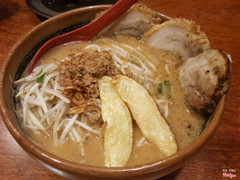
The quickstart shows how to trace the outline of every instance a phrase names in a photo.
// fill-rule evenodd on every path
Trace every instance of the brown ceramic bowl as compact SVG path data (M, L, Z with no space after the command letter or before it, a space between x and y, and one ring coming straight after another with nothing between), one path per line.
M0 93L1 115L8 129L14 138L23 149L31 156L50 170L62 176L72 179L92 179L98 178L107 179L153 179L164 176L176 170L182 166L184 162L188 159L202 147L212 135L216 129L220 121L220 117L223 111L225 100L225 96L221 99L214 113L210 119L199 137L193 142L185 148L170 156L160 161L155 162L143 165L133 166L135 167L113 168L99 167L74 163L55 156L47 152L36 145L29 139L22 129L14 112L13 85L11 79L16 79L26 67L34 52L48 37L62 29L80 23L90 21L96 13L109 7L108 5L101 5L97 6L94 6L77 9L61 14L42 23L33 29L27 34L13 47L8 56L4 62L0 72Z

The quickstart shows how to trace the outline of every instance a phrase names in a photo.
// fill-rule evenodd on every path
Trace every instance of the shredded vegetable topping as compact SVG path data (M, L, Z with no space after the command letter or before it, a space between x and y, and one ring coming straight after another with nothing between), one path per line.
M82 112L77 114L69 114L70 104L70 100L62 94L63 88L59 84L59 73L57 69L58 65L53 63L45 65L39 66L34 69L33 73L28 76L21 79L15 82L16 84L20 84L18 93L17 93L16 97L18 97L23 108L23 109L19 116L23 118L23 125L35 131L40 131L44 132L48 136L52 135L48 132L52 132L53 140L56 145L64 143L68 137L77 142L81 142L83 138L77 127L86 130L91 133L96 134L100 134L100 130L93 129L92 127L87 124L86 117L88 115Z

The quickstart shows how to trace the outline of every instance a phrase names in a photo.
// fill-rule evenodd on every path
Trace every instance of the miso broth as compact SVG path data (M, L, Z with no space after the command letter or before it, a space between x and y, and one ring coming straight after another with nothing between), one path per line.
M149 92L156 102L161 113L165 118L170 128L174 135L178 146L178 150L181 150L196 139L201 131L206 120L200 115L190 109L186 103L183 90L179 82L177 67L182 63L180 57L167 51L148 46L135 38L128 36L120 36L111 38L100 37L90 42L84 43L79 42L68 44L55 48L48 52L39 60L38 65L53 63L68 57L69 54L73 54L98 51L109 51L113 54L117 54L118 58L115 57L115 64L120 73L132 78L145 87ZM91 133L84 129L80 129L81 142L73 141L68 135L63 144L55 145L51 134L53 133L51 129L47 129L48 135L41 131L36 131L22 125L34 142L47 151L60 157L74 162L100 166L104 166L104 159L103 136L102 132L104 128L100 128L100 134L98 135ZM164 154L157 153L159 150L145 139L136 123L133 121L133 144L131 154L126 166L130 166L143 164L152 162L165 158ZM167 92L163 89L161 93L158 87L160 83L164 86L165 82L169 82L171 87L171 91ZM123 55L127 51L127 56ZM121 56L121 62L118 61ZM138 68L142 68L141 72Z

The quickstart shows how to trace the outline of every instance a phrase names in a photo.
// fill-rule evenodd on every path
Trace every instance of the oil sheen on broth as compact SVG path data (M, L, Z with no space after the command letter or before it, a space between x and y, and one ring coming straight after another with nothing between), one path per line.
M182 149L194 140L202 130L205 119L200 115L194 112L186 105L183 91L179 83L177 67L181 64L181 60L177 55L145 45L133 37L125 36L119 36L116 38L100 38L88 43L74 43L61 46L52 50L44 55L38 65L45 63L47 64L65 58L70 54L81 52L98 50L97 47L107 50L112 48L119 52L123 50L128 52L130 55L134 54L134 56L129 58L131 60L130 64L139 64L136 59L138 58L144 61L142 63L152 72L144 71L144 73L148 73L151 79L142 78L141 71L140 74L133 72L127 68L124 69L127 75L134 79L145 87L153 97L159 106L160 111L165 117L174 135L178 146L178 150ZM70 138L61 145L54 145L52 137L40 132L36 133L30 129L25 127L25 129L34 142L50 152L65 159L79 163L102 166L104 166L103 135L98 135L90 134L84 138L84 148L82 148L81 143L73 142ZM130 157L126 166L137 165L152 162L164 158L164 155L154 153L159 150L153 145L147 142L144 138L140 130L133 120L133 148ZM171 86L171 93L166 102L161 102L161 96L158 91L159 82L164 82L165 80L169 81ZM89 133L85 129L81 133ZM166 109L164 111L164 107L169 107ZM125 60L125 64L129 60Z

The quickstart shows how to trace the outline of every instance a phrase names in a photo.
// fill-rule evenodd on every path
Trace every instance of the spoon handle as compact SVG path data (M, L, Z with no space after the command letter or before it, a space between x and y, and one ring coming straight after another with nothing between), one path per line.
M31 74L35 64L40 57L46 52L50 49L51 49L62 44L64 44L73 41L88 41L92 39L95 36L102 30L114 21L128 10L132 5L138 1L139 0L120 0L115 4L103 14L103 15L86 25L73 31L61 35L53 38L46 42L36 53L32 59L31 64L30 62L29 73Z
M71 32L73 35L78 35L82 36L83 40L88 41L90 40L106 27L116 20L118 18L128 10L130 6L131 6L139 0L120 0L116 3L108 10L101 16L90 23L86 25L79 29L77 29Z

